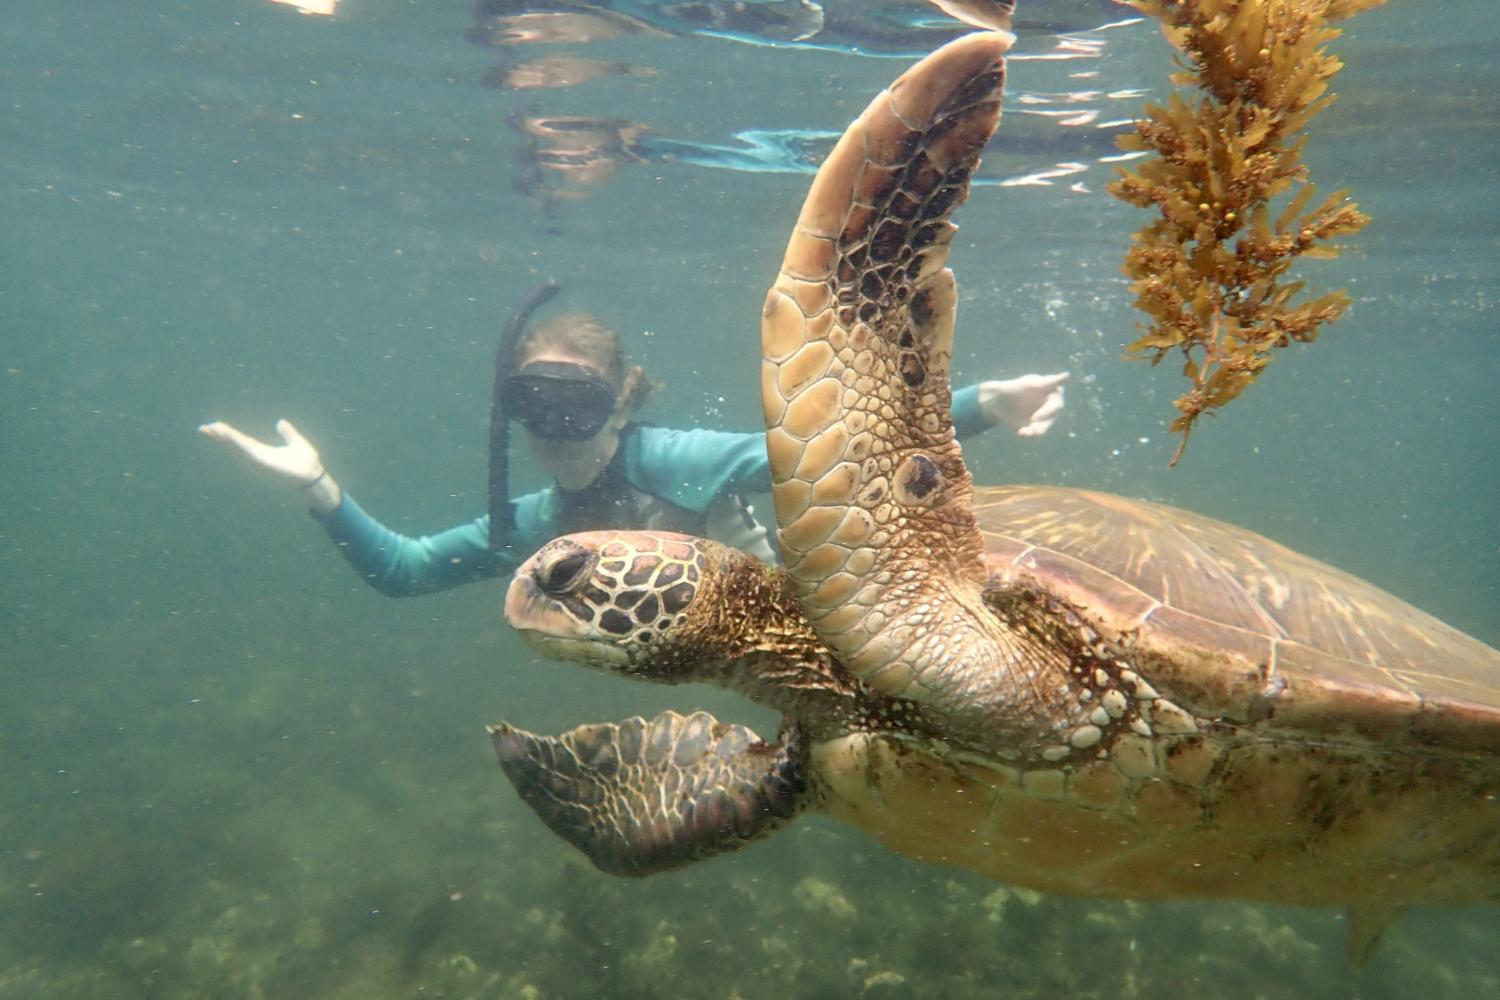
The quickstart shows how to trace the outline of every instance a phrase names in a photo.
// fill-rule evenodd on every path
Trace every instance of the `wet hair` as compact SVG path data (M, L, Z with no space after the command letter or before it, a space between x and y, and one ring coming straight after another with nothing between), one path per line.
M624 398L626 410L631 413L644 404L656 386L646 377L643 368L629 364L616 332L589 315L582 313L569 313L553 317L529 327L516 344L512 371L518 371L539 354L552 351L567 355L592 368Z

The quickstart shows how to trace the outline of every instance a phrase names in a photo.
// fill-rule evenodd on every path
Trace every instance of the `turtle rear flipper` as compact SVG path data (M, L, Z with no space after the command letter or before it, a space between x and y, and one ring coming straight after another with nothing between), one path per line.
M803 808L807 786L799 739L793 733L776 745L765 743L748 727L722 723L703 711L684 716L668 710L649 721L637 716L621 722L584 725L558 737L540 736L504 723L488 728L500 765L522 798L553 831L584 853L598 869L616 875L643 876L737 849L775 830Z

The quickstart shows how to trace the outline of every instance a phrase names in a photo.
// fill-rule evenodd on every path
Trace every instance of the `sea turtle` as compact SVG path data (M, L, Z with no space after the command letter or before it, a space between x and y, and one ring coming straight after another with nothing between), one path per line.
M504 772L540 817L605 871L641 875L742 846L812 805L867 831L898 852L1045 891L1124 897L1226 897L1353 907L1355 952L1362 953L1394 910L1409 903L1500 902L1500 653L1373 586L1247 531L1169 507L1094 492L1048 487L973 488L950 427L948 374L955 299L948 221L998 120L1007 35L981 32L948 44L905 73L851 125L815 178L762 315L762 385L783 569L700 539L644 532L592 532L551 541L517 571L506 600L508 621L547 654L658 682L706 681L739 691L784 713L776 742L701 712L586 726L554 739L502 724L490 730Z

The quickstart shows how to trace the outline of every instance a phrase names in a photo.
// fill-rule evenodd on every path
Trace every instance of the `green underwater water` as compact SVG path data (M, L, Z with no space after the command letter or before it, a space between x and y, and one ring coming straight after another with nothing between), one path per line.
M1500 916L1492 907L1405 914L1364 969L1349 968L1341 913L1228 903L1141 903L1040 897L894 856L861 834L814 815L743 853L637 883L600 875L542 828L497 772L483 726L504 718L542 733L626 715L701 708L771 731L770 713L710 689L654 689L539 661L503 627L499 583L395 602L358 582L292 496L238 467L195 436L197 423L221 417L261 434L284 415L311 436L349 493L393 526L417 534L469 520L483 508L489 360L502 317L542 277L560 279L568 305L605 315L665 389L648 416L672 424L756 428L757 316L809 175L702 166L647 144L606 180L580 189L527 159L516 119L563 114L640 123L653 135L710 148L749 128L839 130L907 61L710 39L627 34L566 51L653 67L655 75L605 78L571 89L508 92L480 85L494 63L522 57L465 42L469 4L349 0L328 20L267 3L57 4L20 0L1 23L0 459L0 997L568 997L572 996L1471 997L1500 994ZM1371 580L1492 644L1500 643L1500 495L1496 341L1498 9L1485 0L1434 6L1396 1L1350 22L1340 102L1321 120L1307 157L1327 188L1348 184L1375 220L1339 260L1313 266L1314 283L1349 286L1356 306L1314 346L1289 352L1168 471L1174 373L1118 360L1135 327L1118 262L1137 216L1106 196L1108 135L1026 116L1019 94L1158 87L1169 66L1152 28L1122 25L1088 61L1014 61L1005 120L953 246L960 293L958 379L1071 368L1068 411L1049 435L1028 443L993 432L965 449L979 481L1063 483L1158 499L1243 524ZM1074 162L1085 168L1050 184L995 184ZM1129 96L1096 98L1104 121L1139 108ZM1083 2L1052 5L1090 25L1112 18ZM1038 28L1017 51L1055 52L1055 38ZM517 485L538 482L518 459Z

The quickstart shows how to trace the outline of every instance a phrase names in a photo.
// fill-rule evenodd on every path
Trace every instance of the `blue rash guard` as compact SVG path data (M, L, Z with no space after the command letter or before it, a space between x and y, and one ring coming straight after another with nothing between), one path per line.
M514 499L515 523L506 551L495 553L490 547L488 514L436 534L414 538L394 532L371 517L347 493L335 510L319 519L350 565L372 588L388 596L416 596L508 574L546 542L570 529L564 525L566 496L556 485ZM611 466L618 464L626 483L641 494L658 499L686 515L702 517L716 499L771 491L764 434L672 429L648 425L631 425L622 434L620 449ZM992 427L982 413L977 384L954 393L952 414L956 433L962 438ZM627 524L595 524L591 527L647 527L639 522Z

